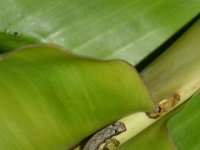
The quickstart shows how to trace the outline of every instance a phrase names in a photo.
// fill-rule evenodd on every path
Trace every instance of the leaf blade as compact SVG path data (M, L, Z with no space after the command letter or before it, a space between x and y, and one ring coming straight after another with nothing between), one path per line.
M199 121L198 119L200 115L199 108L200 104L199 102L200 96L198 95L190 99L188 103L185 106L183 110L178 114L174 116L169 120L168 125L168 129L169 127L170 134L174 142L178 149L186 150L187 149L191 149L195 150L199 149L200 145L198 141L198 139L200 135L199 125Z
M156 2L152 0L143 2L138 0L134 1L127 0L123 1L114 0L110 1L102 0L91 1L87 0L83 1L75 2L71 0L66 1L52 2L46 0L40 1L33 1L35 2L22 0L17 2L13 0L7 1L3 0L1 6L3 8L11 8L9 9L4 9L0 16L1 22L0 31L4 31L8 30L12 32L18 32L29 37L33 37L42 42L53 43L64 47L81 54L103 59L109 59L118 58L123 59L134 65L141 61L182 27L195 16L199 13L199 8L200 4L199 0L188 1L180 0L176 1L170 0L162 0ZM41 6L45 6L45 8L39 7Z
M2 123L0 126L1 133L0 138L0 145L1 149L52 149L65 149L77 143L97 130L123 116L135 111L144 110L152 108L152 101L141 80L132 67L121 61L101 61L75 56L70 52L65 52L58 48L46 45L28 47L17 51L14 51L5 57L0 62L0 85L1 83L0 91L1 99L0 103L1 109L0 118Z

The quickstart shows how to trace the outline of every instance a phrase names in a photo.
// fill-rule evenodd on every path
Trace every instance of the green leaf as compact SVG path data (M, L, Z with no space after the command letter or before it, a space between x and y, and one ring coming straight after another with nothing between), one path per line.
M0 33L0 53L2 53L13 50L20 47L23 47L24 45L31 44L39 43L40 42L35 39L29 38L31 37L26 37L18 35L17 34L17 33L10 34L4 33Z
M200 146L199 140L200 134L200 122L199 124L200 113L199 109L200 105L200 95L199 95L189 100L189 101L181 112L173 117L172 117L168 123L168 126L170 130L170 133L174 142L178 149L185 150L191 149L192 150L198 150Z
M53 43L62 46L78 53L103 59L107 59L118 58L123 59L134 65L139 62L152 52L182 27L195 16L199 13L200 1L198 0L187 1L183 0L160 0L155 2L154 0L145 1L135 0L136 1L128 0L92 0L84 0L80 1L68 0L67 1L63 0L58 1L40 0L31 1L25 0L1 0L0 27L0 31L12 34L16 32L21 36L34 38L38 41L48 43Z
M34 46L14 51L3 58L0 62L0 95L1 99L0 104L0 118L1 122L0 127L0 149L7 150L27 150L35 149L39 150L52 149L65 149L76 144L92 133L106 125L124 116L137 111L144 111L152 109L152 102L146 89L135 70L129 65L122 61L117 60L109 61L102 61L80 57L53 46L42 45L40 46Z

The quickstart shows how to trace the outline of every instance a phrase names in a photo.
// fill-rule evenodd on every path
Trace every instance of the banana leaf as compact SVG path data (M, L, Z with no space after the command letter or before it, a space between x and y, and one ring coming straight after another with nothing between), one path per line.
M187 1L183 0L162 0L156 1L152 0L146 1L134 0L136 1L126 0L108 0L80 0L82 1L66 0L52 1L46 0L36 0L32 1L28 0L0 0L0 7L1 11L0 16L0 32L5 33L13 37L8 39L8 37L2 38L0 33L0 47L2 51L6 51L11 50L20 46L32 43L53 43L73 51L77 53L102 59L108 59L117 58L126 60L133 65L137 64L167 40L199 13L200 9L200 1L198 0ZM22 40L21 44L17 43L18 40ZM12 42L12 46L8 45Z
M177 149L184 150L190 149L193 150L198 150L200 147L199 139L200 135L200 128L199 130L200 122L199 124L200 113L199 109L200 105L200 95L193 97L187 104L181 112L173 117L172 117L168 123L168 127L170 130L170 134L173 139L174 143L177 147Z
M63 149L67 149L77 144L83 139L103 127L131 113L139 111L152 110L153 106L151 98L147 90L136 71L128 64L122 61L117 60L107 61L101 61L77 56L68 51L68 52L54 46L46 45L39 45L27 47L14 51L3 57L0 63L0 108L0 118L1 122L0 127L0 149L7 150L29 150L33 149L42 150L49 149L54 150Z

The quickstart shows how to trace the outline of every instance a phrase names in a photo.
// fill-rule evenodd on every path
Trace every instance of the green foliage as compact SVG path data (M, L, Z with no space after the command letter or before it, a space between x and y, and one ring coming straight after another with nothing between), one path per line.
M111 59L122 59L135 66L152 53L185 25L200 12L200 0L189 1L181 0L140 1L122 0L84 0L80 1L68 0L53 1L45 0L0 0L1 5L0 22L0 52L7 55L1 55L0 68L0 117L1 121L0 128L0 149L9 150L35 149L39 150L50 149L54 150L70 148L101 128L131 113L139 111L149 111L153 109L152 101L146 88L135 70L125 62ZM191 93L198 88L199 83L194 87L193 81L199 81L199 30L199 25L195 25L197 29L186 35L149 66L142 71L141 75L156 103L174 92L181 92L184 96L182 89L187 89L185 93ZM169 127L175 143L180 149L187 149L190 145L194 149L198 149L198 139L199 135L198 128L198 97L188 104L184 111L169 122ZM157 149L162 146L162 149L172 149L163 124L169 117L164 117L137 135L120 149ZM63 49L50 45L39 45L20 48L24 46L37 43L50 43L65 47ZM75 55L64 49L69 49L74 52L91 58L87 58ZM192 136L188 136L192 125ZM100 61L95 58L106 60L110 61ZM15 50L9 54L4 53ZM189 98L189 94L185 97Z
M168 126L170 130L171 136L174 141L179 149L182 150L187 150L189 149L194 150L198 150L200 146L199 140L200 134L200 128L199 130L200 125L199 121L200 115L199 106L200 108L200 97L199 95L194 97L190 100L189 101L181 112L173 117L172 118L168 123Z
M141 111L152 108L151 100L145 88L138 75L131 66L121 61L116 60L110 61L100 61L79 57L55 47L42 45L24 48L14 52L4 57L0 62L0 95L1 99L0 104L1 108L0 113L1 122L0 127L0 149L9 150L35 149L39 150L50 149L65 149L79 142L87 136L106 125L132 112Z
M17 39L28 37L29 40L25 41L29 44L31 38L41 42L58 44L77 53L97 58L106 59L118 58L123 59L134 65L138 63L151 53L195 16L199 13L200 4L199 0L186 1L184 0L160 0L155 2L154 0L143 1L139 0L92 0L80 0L82 1L66 0L53 1L45 0L17 0L1 0L0 27L0 32L5 32L9 34L18 33ZM1 49L5 47L0 45Z

